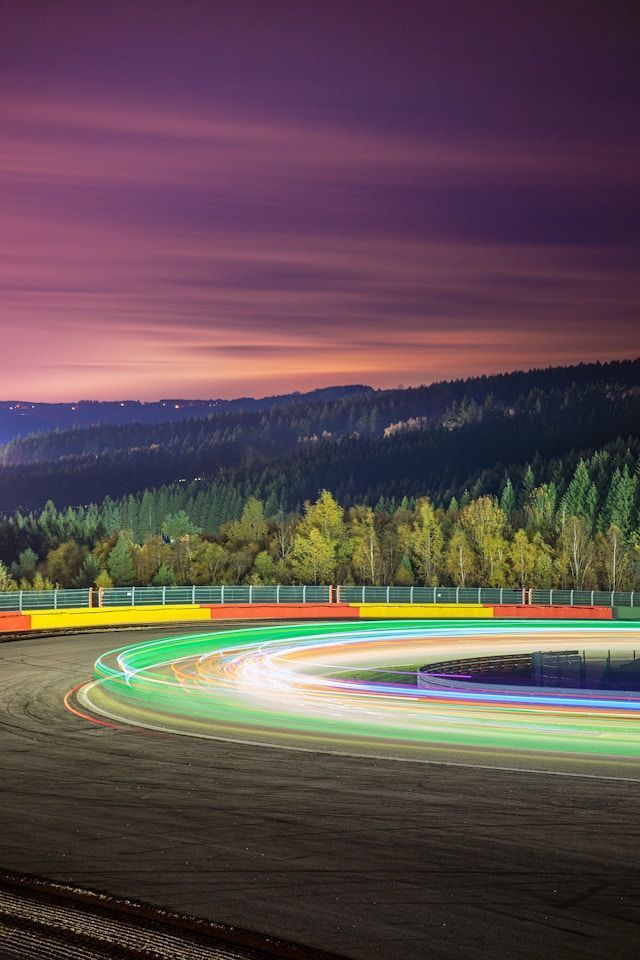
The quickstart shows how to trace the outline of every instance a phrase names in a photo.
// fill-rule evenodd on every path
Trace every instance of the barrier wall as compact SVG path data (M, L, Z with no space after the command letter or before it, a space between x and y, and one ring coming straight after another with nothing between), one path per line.
M528 606L461 604L386 604L382 603L324 604L259 604L211 604L62 609L31 611L27 613L0 612L0 635L33 631L78 630L89 628L150 624L169 624L237 620L342 620L419 619L423 620L464 619L525 619L608 620L640 620L640 609L633 607L605 607L579 608L567 606Z
M1 611L0 616L0 634L6 632L17 632L31 629L31 618L27 615L12 612L6 613Z
M493 606L474 604L401 604L371 603L369 604L349 604L351 608L358 611L355 615L363 619L384 619L388 618L397 619L446 619L491 618L495 615Z
M613 610L614 619L623 620L640 620L640 608L636 607L615 607Z
M148 623L206 621L211 620L208 608L199 606L193 607L181 605L161 608L156 607L116 608L80 608L68 610L48 611L34 611L30 613L31 630L80 629L87 627L122 625Z
M301 620L310 619L314 620L347 619L357 618L358 614L350 605L342 604L253 604L233 604L217 605L209 607L211 620L220 620L238 619L245 620L271 620L276 619L293 620Z

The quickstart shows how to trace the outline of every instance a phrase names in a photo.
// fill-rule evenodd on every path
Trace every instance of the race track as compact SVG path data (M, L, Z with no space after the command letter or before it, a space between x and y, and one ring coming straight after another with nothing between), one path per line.
M96 663L96 680L75 693L88 713L156 730L296 749L371 755L416 761L441 760L610 776L640 778L640 695L616 691L500 687L448 677L430 677L428 689L415 687L416 664L489 654L496 657L522 652L576 650L605 656L612 646L630 659L640 647L640 629L630 623L515 622L459 621L380 621L365 623L322 623L255 626L144 641L107 652ZM407 671L414 685L401 684L402 675L385 672L398 667Z
M0 813L0 867L30 872L256 930L358 958L636 956L640 914L639 774L635 756L629 749L618 755L530 751L503 744L430 743L418 754L383 739L331 744L332 753L320 753L306 731L293 737L288 750L275 740L288 731L263 730L274 744L234 742L87 722L64 709L63 698L70 689L92 677L94 661L105 652L163 634L156 627L151 635L136 631L13 641L0 645L0 747L3 759ZM499 769L522 766L542 772Z

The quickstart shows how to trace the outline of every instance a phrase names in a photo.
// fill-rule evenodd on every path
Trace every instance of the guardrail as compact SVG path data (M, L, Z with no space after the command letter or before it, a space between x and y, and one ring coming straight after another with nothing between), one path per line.
M155 606L190 604L328 604L332 603L447 604L487 604L519 606L640 607L640 591L595 591L498 588L429 587L328 585L243 585L195 586L141 586L103 588L97 591L92 588L0 592L0 611L14 612L92 607Z
M559 589L545 590L531 589L527 591L528 598L527 602L532 605L547 605L552 606L557 605L580 606L640 606L640 592L571 590L563 590Z
M0 611L22 612L27 611L92 607L94 598L94 588L84 588L67 590L61 589L34 591L20 591L0 592Z
M278 586L252 585L242 586L222 585L218 586L135 587L104 588L99 593L99 605L104 607L119 606L185 604L270 603L330 603L333 598L332 594L333 588L329 586L294 586L282 585Z
M468 604L473 603L487 603L516 605L525 603L525 592L519 589L507 588L473 588L451 587L353 586L341 585L335 588L338 602L359 603L417 603L421 604L456 603Z
M519 605L570 606L640 606L640 592L569 590L554 589L550 590L476 587L471 588L455 587L412 587L338 586L336 590L338 602L377 603L418 603L422 604L441 603L466 603Z

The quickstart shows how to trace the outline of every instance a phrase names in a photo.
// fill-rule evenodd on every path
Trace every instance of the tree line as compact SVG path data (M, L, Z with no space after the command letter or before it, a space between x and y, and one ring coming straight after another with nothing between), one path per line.
M60 512L50 501L41 512L5 517L0 523L0 590L122 585L325 583L486 586L628 590L640 588L640 471L638 463L615 463L608 451L580 460L567 480L539 479L530 464L516 482L507 475L497 495L464 496L437 503L426 497L381 498L374 504L360 503L344 506L326 488L295 512L251 495L243 499L234 487L214 483L187 499L179 486Z

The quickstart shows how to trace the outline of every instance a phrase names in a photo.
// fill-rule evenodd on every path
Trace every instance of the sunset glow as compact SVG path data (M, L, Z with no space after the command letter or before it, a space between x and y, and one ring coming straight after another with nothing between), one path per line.
M306 9L267 22L259 4L190 5L178 13L174 5L150 4L148 17L84 3L62 18L46 5L28 3L3 29L0 118L0 265L3 396L30 399L258 395L351 381L389 387L506 369L635 355L638 351L633 187L639 157L630 135L628 94L632 47L625 45L625 20L576 22L569 12L524 26L512 8L492 3L481 18L473 6L459 5L468 27L460 36L443 33L452 5L403 4L403 11L358 3ZM542 35L559 45L573 39L560 58L551 42L543 71L533 69ZM596 52L609 69L594 76L591 61ZM483 82L474 73L483 47ZM358 56L346 55L359 38Z

